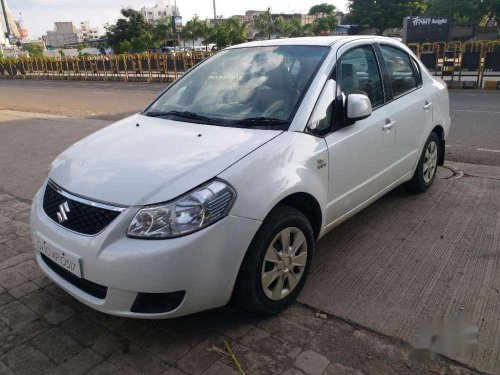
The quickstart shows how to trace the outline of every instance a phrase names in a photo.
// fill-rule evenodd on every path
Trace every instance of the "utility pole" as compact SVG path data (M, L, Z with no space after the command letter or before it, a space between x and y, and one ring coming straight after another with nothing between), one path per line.
M218 32L217 27L218 29L218 23L216 11L216 0L213 0L213 6L214 16L214 20L216 31L215 29L216 42L217 50L219 49L218 38Z
M5 0L0 0L2 6L2 10L4 18L7 33L7 37L10 38L11 35L9 23L7 18L7 14L6 7L4 1ZM215 0L214 0L214 4L215 4Z

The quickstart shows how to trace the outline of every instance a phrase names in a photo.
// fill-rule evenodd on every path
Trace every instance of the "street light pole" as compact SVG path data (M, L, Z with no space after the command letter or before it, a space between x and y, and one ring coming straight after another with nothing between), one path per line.
M10 38L10 34L11 35L9 23L7 17L6 7L4 1L5 0L0 0L2 6L2 10L4 17L7 34L7 37ZM215 3L215 0L214 1Z
M216 10L216 0L213 0L213 5L214 17L214 21L216 30L215 31L215 35L217 50L219 49L218 40L218 29L217 31L218 24Z
M177 18L179 15L178 9L177 6L177 0L174 0L174 13ZM176 30L175 31L177 38L177 43L180 50L180 32L176 32L178 31ZM174 28L176 29L175 20L174 22Z

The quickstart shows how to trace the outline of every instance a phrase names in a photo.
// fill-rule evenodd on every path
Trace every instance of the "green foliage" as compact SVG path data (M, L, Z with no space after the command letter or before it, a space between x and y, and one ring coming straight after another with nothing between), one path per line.
M85 47L83 44L80 43L76 45L78 46L76 47L78 52L79 56L82 56L83 54L82 52Z
M214 32L213 27L207 20L203 21L200 21L197 28L197 36L201 38L202 39L202 43L204 44L206 49L208 49L208 45L210 42L210 38L213 33Z
M195 16L184 25L181 32L181 38L185 41L191 41L194 47L195 41L199 36L199 21L198 17Z
M152 29L152 40L155 47L159 47L167 45L169 41L175 39L175 35L173 31L172 18L164 18L166 19L161 19L155 22Z
M315 35L319 35L323 33L330 33L337 25L337 20L334 14L336 9L334 5L326 3L321 3L310 8L309 14L317 16L315 20L311 25L302 25L300 17L286 18L279 16L273 16L269 8L264 12L258 15L255 21L255 28L258 32L258 37L270 39L275 36L282 38L289 37L298 37Z
M196 39L200 38L207 49L209 43L214 43L220 48L224 48L231 45L242 43L246 41L247 25L235 18L228 19L215 25L210 24L207 20L203 21L199 20L197 16L190 19L183 28L181 33L181 37L184 41L193 42L193 48Z
M119 42L119 45L117 49L120 53L128 53L132 52L133 47L130 41L126 40Z
M451 1L447 0L429 0L428 9L428 13L431 15L451 16L456 24L471 25L477 26L483 21L487 22L489 20L495 19L500 21L500 0L455 0Z
M41 45L32 43L29 43L24 45L24 50L28 52L30 57L34 58L38 58L43 57L43 48Z
M215 43L219 49L225 48L225 47L242 43L246 42L247 25L235 18L231 18L211 27L210 34L207 39L206 39L208 43Z
M292 18L284 18L280 16L275 18L274 22L275 26L275 31L278 37L282 38L299 37L307 36L312 34L308 29L308 28L302 25L301 21L299 16Z
M269 39L275 34L277 28L276 26L276 22L272 15L270 8L268 8L264 13L259 14L255 20L254 28L258 31L259 35Z
M145 52L152 43L152 39L153 26L147 23L141 13L132 9L122 9L121 12L123 18L119 18L115 25L108 25L106 28L106 36L108 43L113 49L115 53L136 52Z
M404 17L412 15L421 15L426 11L427 5L427 0L349 0L349 15L346 19L347 23L355 24L376 28L377 34L381 35L387 28L398 28L402 27L402 21Z
M107 47L105 43L103 42L99 42L96 47L102 55L105 55L106 53L106 47Z
M240 44L246 42L247 28L247 24L242 22L235 18L231 18L219 25L226 29L228 38L226 46Z
M326 3L322 3L322 4L315 5L311 7L309 11L309 15L333 15L336 9L334 5Z
M314 34L315 35L321 35L323 34L330 35L331 31L333 31L336 27L338 22L336 17L332 15L330 15L325 17L319 18L313 21L311 25L311 30Z

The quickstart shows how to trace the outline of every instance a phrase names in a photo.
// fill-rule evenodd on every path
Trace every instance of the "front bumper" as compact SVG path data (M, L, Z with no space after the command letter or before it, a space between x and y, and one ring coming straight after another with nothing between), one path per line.
M214 224L198 232L182 237L164 240L147 240L130 238L125 235L128 226L139 208L131 207L122 212L106 229L96 236L87 236L74 233L58 225L47 216L43 210L42 203L45 184L34 199L31 214L31 232L56 247L81 258L82 279L107 287L107 292L104 299L97 298L85 292L74 283L68 281L46 264L39 252L35 250L37 260L46 275L71 295L85 304L97 310L114 315L143 318L164 318L181 316L225 305L230 299L239 268L246 251L261 222L256 220L233 216L229 216ZM135 313L130 311L139 293L169 293L185 291L185 295L179 306L173 310L165 313Z

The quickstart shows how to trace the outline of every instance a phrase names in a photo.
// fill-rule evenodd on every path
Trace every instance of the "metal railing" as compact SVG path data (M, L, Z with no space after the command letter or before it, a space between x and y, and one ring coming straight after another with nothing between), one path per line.
M483 88L483 82L489 78L500 78L500 40L492 41L480 41L460 42L454 41L448 42L426 43L411 43L407 45L420 59L428 69L436 75L442 78L449 78L450 84L454 86L455 79L459 84L464 80L470 82L470 88Z
M0 75L9 78L61 79L74 80L99 80L106 81L110 80L160 82L170 82L176 79L193 66L212 54L211 52L197 51L190 52L153 53L98 56L22 58L8 58L0 59Z
M55 58L8 58L0 59L0 77L17 78L83 80L110 80L160 82L172 82L189 69L213 53L209 51L153 53L100 56L61 57ZM482 88L484 81L492 78L500 82L500 40L488 41L461 42L457 41L428 43L409 43L408 47L420 58L423 63L433 74L449 81L451 86L465 82L472 88Z

